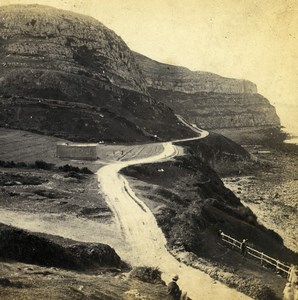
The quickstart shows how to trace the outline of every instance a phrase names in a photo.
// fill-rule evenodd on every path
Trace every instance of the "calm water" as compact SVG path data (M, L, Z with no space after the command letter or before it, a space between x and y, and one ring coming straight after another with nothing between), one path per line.
M297 131L291 130L286 129L288 128L283 128L283 131L291 135L290 136L287 140L283 141L286 143L294 144L298 145L298 129Z
M281 124L282 125L284 126L283 131L289 134L291 136L284 142L298 145L298 121L297 123L298 117L298 104L296 103L289 104L281 103L276 103L275 105L277 113L280 118Z

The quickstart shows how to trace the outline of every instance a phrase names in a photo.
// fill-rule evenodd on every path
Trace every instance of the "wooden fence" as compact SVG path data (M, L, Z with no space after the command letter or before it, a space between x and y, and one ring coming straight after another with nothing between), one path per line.
M265 254L264 253L252 248L253 247L246 246L246 255L249 255L260 261L262 265L265 263L270 265L274 267L277 271L281 271L289 275L291 267L283 263L278 260L271 257ZM221 232L221 238L225 243L229 244L233 247L235 247L241 249L241 245L242 243L236 239L233 238Z

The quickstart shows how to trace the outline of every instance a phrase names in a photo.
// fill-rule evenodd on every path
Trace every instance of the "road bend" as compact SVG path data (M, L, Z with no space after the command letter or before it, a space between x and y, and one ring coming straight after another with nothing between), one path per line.
M133 266L146 266L157 267L161 270L163 279L168 283L173 275L178 274L180 278L179 285L183 291L187 291L188 295L193 299L205 299L203 300L214 299L228 300L235 299L252 299L247 296L218 282L216 282L206 274L198 270L184 264L178 261L167 251L166 246L167 242L164 235L158 226L155 217L143 201L139 199L129 185L128 181L118 172L123 168L137 164L145 164L163 161L171 159L179 154L178 147L171 142L162 143L163 149L162 153L146 158L136 159L128 161L118 161L105 166L98 170L97 175L100 189L116 218L119 227L129 247L126 246L115 248L120 257L129 263ZM203 138L207 136L208 132L198 129L196 131L201 136L178 141L193 140Z

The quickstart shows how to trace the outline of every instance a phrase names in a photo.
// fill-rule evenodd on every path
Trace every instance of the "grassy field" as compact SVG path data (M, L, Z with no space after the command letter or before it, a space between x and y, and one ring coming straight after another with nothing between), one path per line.
M0 128L0 160L10 161L12 160L18 162L32 162L38 160L44 160L48 162L55 163L61 161L56 156L56 143L63 140L53 137L45 136L24 131L10 129Z
M68 142L65 140L54 137L31 133L31 132L10 129L0 128L0 160L8 161L23 162L29 163L38 160L42 160L59 165L70 163L74 165L81 165L94 166L90 167L95 171L99 167L102 162L113 161L127 160L146 157L158 154L163 150L162 145L158 143L133 145L115 144L98 144L100 155L100 161L93 162L83 161L76 161L68 159L61 159L56 156L56 142Z

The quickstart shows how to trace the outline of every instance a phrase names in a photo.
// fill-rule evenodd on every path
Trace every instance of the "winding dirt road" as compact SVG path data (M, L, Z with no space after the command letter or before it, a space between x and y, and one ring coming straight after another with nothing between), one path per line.
M179 274L180 278L179 283L180 287L193 299L219 299L223 300L240 299L250 299L250 298L213 280L206 274L198 270L185 265L176 260L166 249L166 240L161 230L158 226L154 216L146 205L138 198L130 187L127 180L118 172L125 167L137 164L145 164L159 161L168 160L179 154L179 147L173 145L173 142L167 142L162 144L164 150L159 154L146 158L136 159L128 161L115 162L101 168L97 173L100 189L106 200L116 217L119 229L122 233L125 241L125 245L115 249L122 259L128 262L133 266L147 266L158 267L162 272L164 281L169 282L173 274ZM206 137L209 133L197 128L191 128L201 136L185 140L192 140Z
M36 232L43 232L49 234L59 235L63 237L85 242L98 242L108 244L114 248L122 259L134 266L148 266L159 267L163 274L163 278L167 283L175 273L180 275L179 285L193 300L200 299L218 299L223 300L246 299L250 298L213 280L205 273L185 265L176 260L166 249L166 240L153 215L149 209L135 194L124 177L118 173L121 169L134 164L146 164L170 159L183 153L182 148L174 145L172 141L167 143L132 146L119 146L111 147L103 146L103 151L106 147L103 162L108 164L98 170L97 174L100 188L115 215L116 223L106 224L62 213L58 214L33 213L20 211L13 211L5 209L0 210L0 222ZM193 140L206 137L209 133L188 124L182 119L184 124L200 135L189 140Z

